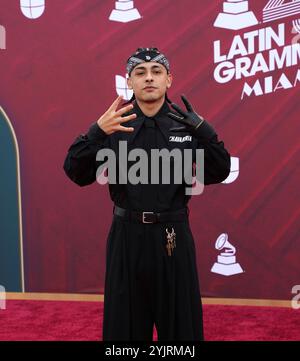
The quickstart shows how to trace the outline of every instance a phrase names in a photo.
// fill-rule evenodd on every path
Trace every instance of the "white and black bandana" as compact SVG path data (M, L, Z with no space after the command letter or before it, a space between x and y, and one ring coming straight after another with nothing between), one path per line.
M168 61L164 54L160 53L157 48L138 48L137 50L127 61L127 63L126 70L129 76L133 69L136 65L137 65L144 62L157 62L163 65L166 69L169 74L170 68L170 66Z

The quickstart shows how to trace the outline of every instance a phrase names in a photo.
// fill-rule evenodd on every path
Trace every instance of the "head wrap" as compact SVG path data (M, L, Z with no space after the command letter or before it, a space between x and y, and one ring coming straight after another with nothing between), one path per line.
M168 61L164 54L160 53L158 49L156 48L138 48L134 54L130 57L128 59L126 68L128 75L130 75L135 66L141 63L146 62L157 62L163 65L166 69L169 74L170 68L170 66Z

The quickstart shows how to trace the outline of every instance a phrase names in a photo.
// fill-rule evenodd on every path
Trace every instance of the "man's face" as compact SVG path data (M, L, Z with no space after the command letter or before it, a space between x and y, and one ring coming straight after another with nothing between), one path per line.
M154 102L164 97L167 90L171 85L172 81L172 75L167 73L166 68L162 65L156 62L145 62L136 66L132 71L130 76L127 80L127 82L129 89L133 89L136 99L145 102Z

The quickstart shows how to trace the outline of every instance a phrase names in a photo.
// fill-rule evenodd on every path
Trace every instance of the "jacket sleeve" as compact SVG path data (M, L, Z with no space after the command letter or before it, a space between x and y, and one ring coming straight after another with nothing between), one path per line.
M204 185L220 183L227 178L230 172L230 168L231 164L230 155L224 146L224 142L219 140L217 135L213 127L205 120L204 121L197 130L196 136L197 140L197 149L204 149Z
M79 135L71 145L68 150L68 152L64 162L63 168L68 177L74 182L80 186L85 186L93 183L96 179L97 168L102 164L96 161L96 155L99 150L103 148L110 148L110 136L105 133L98 125L97 123L93 123L86 134Z

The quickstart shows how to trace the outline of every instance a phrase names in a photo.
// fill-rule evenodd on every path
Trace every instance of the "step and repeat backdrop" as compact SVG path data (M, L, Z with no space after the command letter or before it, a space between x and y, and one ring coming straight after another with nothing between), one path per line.
M126 60L137 47L158 47L169 59L174 80L167 96L180 104L180 95L184 93L198 112L210 121L231 155L231 173L223 183L206 187L201 195L193 196L190 205L190 220L195 242L202 295L208 297L291 299L296 285L300 283L299 243L300 213L300 142L299 101L300 79L300 1L267 0L263 1L157 0L114 1L108 0L0 0L0 229L0 284L6 291L100 293L104 292L106 239L112 219L112 206L107 185L93 184L82 188L69 181L63 170L63 164L69 145L104 113L119 93L129 100L132 94L126 86Z

